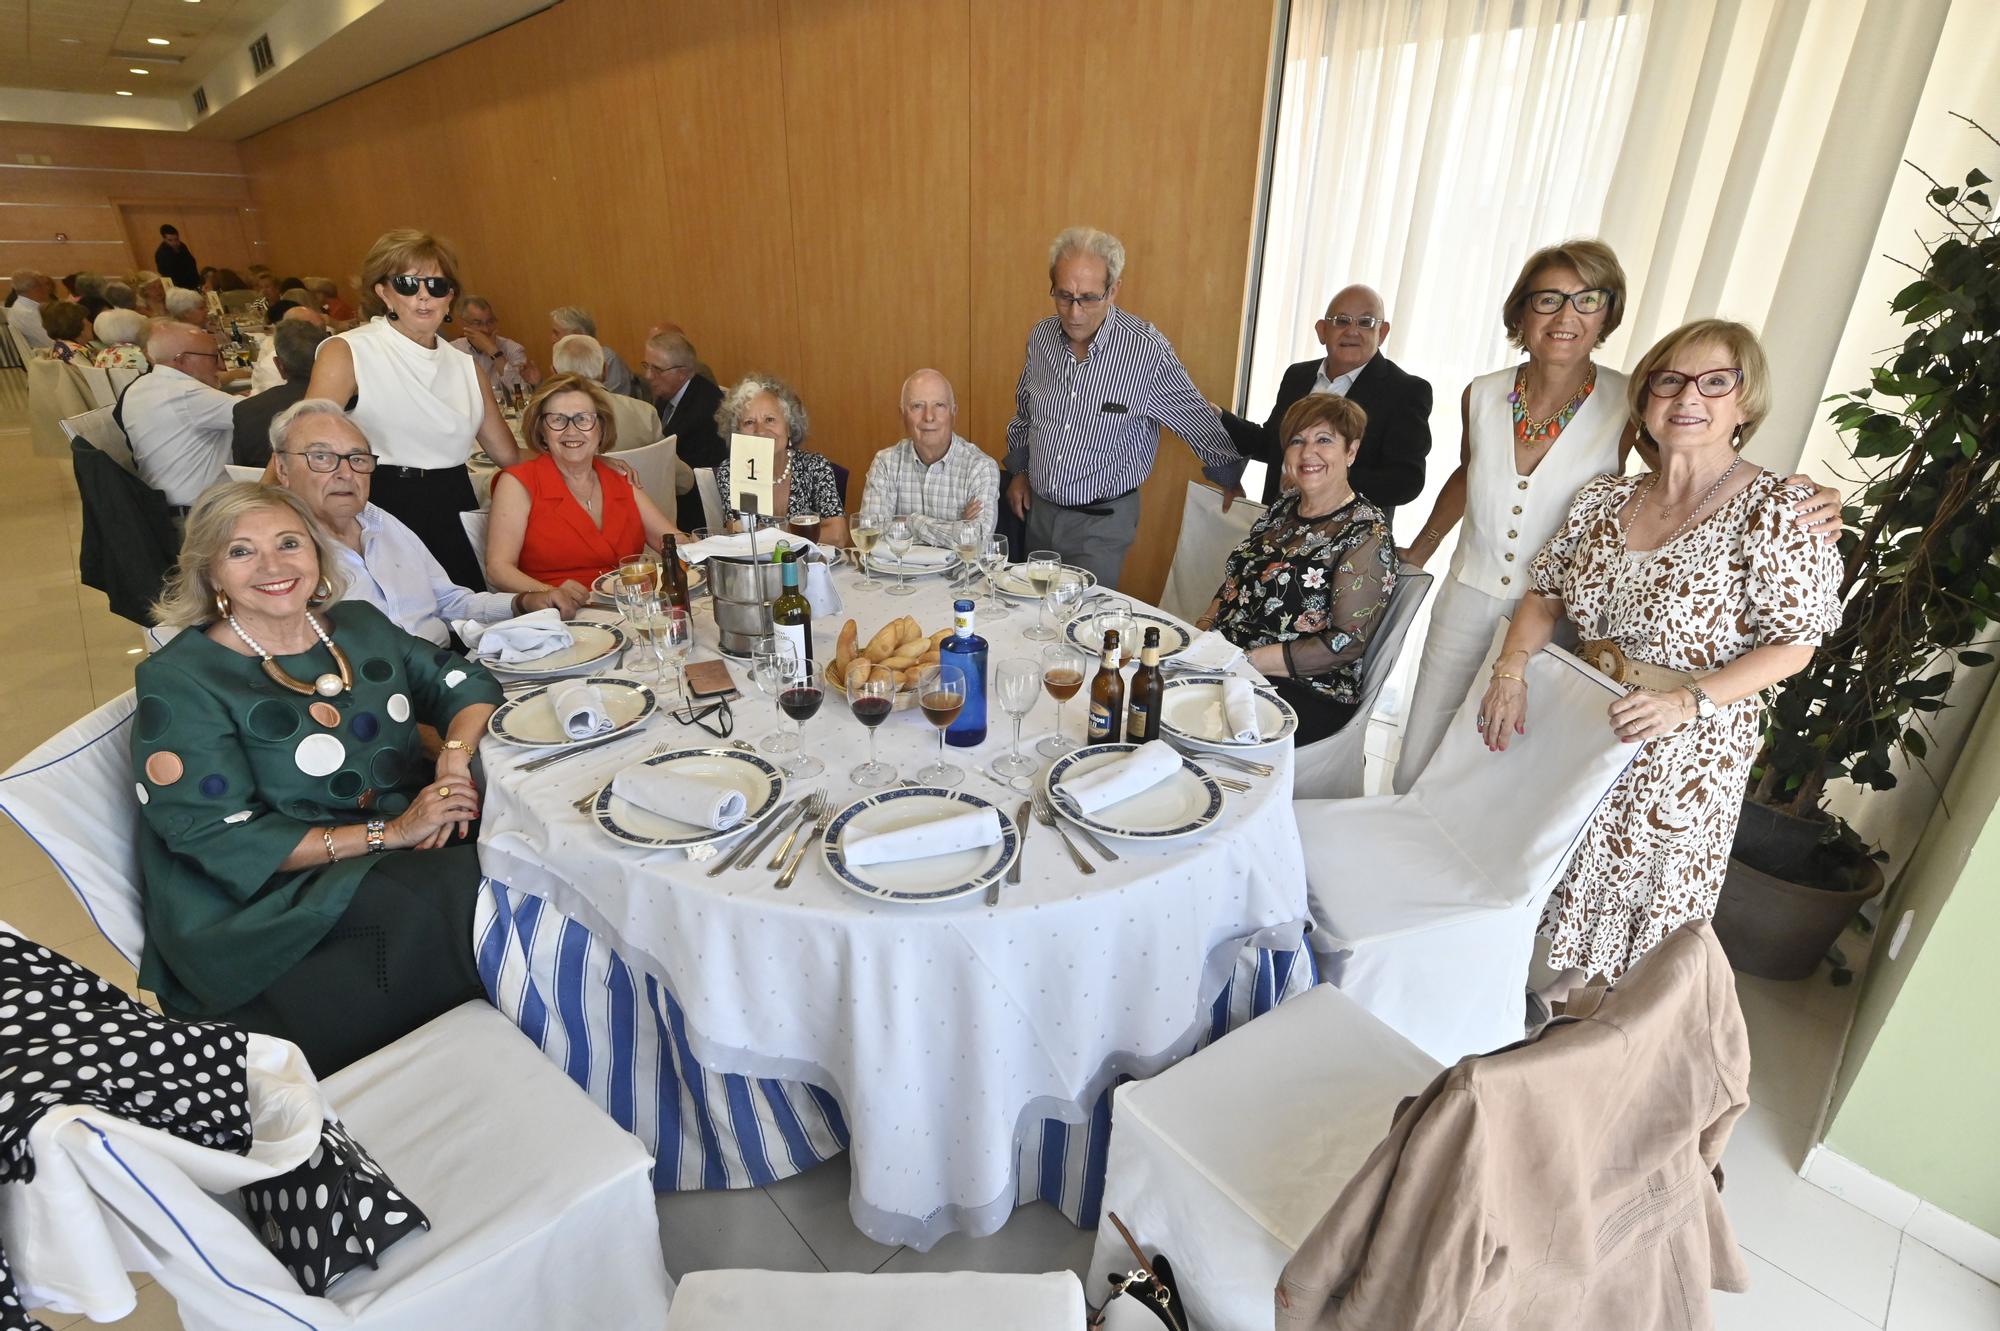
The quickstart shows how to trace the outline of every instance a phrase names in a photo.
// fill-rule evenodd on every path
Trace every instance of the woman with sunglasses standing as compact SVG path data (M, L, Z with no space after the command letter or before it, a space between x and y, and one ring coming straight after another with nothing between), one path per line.
M320 343L307 396L341 402L371 441L380 459L373 480L373 502L410 526L458 586L484 586L480 556L470 548L459 514L479 506L466 464L476 443L502 467L518 461L521 452L499 411L489 382L470 356L439 335L458 289L455 252L445 242L423 231L401 227L379 237L364 260L361 289L366 322Z
M1582 655L1629 691L1608 706L1608 722L1623 742L1645 744L1593 814L1541 921L1557 980L1541 994L1554 1002L1589 975L1614 978L1681 923L1712 916L1724 878L1743 793L1762 733L1761 692L1806 666L1820 640L1841 621L1839 554L1794 521L1811 488L1780 479L1738 455L1770 408L1769 366L1754 333L1739 323L1702 319L1670 333L1641 358L1630 385L1628 414L1657 453L1658 470L1643 476L1602 476L1582 487L1560 527L1525 570L1528 593L1518 605L1478 712L1484 739L1497 752L1534 722L1524 667L1566 618L1583 638Z

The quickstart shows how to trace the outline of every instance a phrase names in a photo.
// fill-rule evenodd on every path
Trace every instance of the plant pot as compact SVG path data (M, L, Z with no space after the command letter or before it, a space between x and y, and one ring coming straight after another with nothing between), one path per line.
M1822 815L1802 817L1745 798L1732 845L1732 858L1767 874L1782 878L1797 878L1828 828L1828 820Z
M1765 979L1794 980L1810 977L1860 907L1882 891L1884 883L1879 864L1862 858L1852 865L1853 887L1835 889L1792 881L1732 858L1712 923L1733 968Z

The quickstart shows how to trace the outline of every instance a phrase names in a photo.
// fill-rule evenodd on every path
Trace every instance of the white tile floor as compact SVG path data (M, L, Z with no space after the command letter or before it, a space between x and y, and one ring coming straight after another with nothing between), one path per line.
M1798 1177L1812 1123L1832 1071L1854 988L1834 989L1823 976L1794 985L1742 977L1738 990L1753 1037L1753 1101L1727 1152L1725 1204L1748 1256L1754 1284L1747 1294L1714 1296L1721 1331L1964 1331L2000 1327L2000 1289L1900 1231ZM33 615L10 615L0 629L0 768L9 764L63 723L128 688L139 642L137 628L109 614L102 595L75 582L79 511L67 463L31 457L26 442L24 374L0 370L0 547L8 551L16 607L25 596ZM663 1254L672 1274L727 1265L810 1271L1085 1270L1093 1240L1043 1203L1020 1209L1000 1232L983 1240L948 1239L926 1254L874 1244L854 1228L846 1213L847 1165L840 1159L810 1174L762 1191L661 1196L658 1208ZM49 863L9 824L0 828L0 918L130 988L136 977L95 933ZM135 1312L117 1326L156 1331L179 1327L170 1298L148 1282ZM51 1327L79 1325L75 1318L52 1315ZM1377 757L1393 746L1371 741Z

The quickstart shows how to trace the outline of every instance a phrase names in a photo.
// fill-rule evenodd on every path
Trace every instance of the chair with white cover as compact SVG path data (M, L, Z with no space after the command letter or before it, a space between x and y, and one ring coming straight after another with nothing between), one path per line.
M1117 1215L1146 1254L1164 1253L1172 1264L1193 1326L1209 1331L1270 1331L1273 1291L1283 1267L1388 1130L1400 1099L1420 1092L1441 1069L1438 1063L1331 985L1321 985L1272 1009L1154 1078L1124 1084L1115 1094L1103 1210ZM1105 1276L1133 1269L1133 1259L1114 1225L1100 1225L1086 1285L1092 1301L1106 1296Z
M92 365L84 365L71 362L72 366L87 386L97 407L115 406L118 385L114 385L110 370Z
M756 1270L712 1270L688 1274L678 1285L666 1331L745 1331L749 1329L813 1327L818 1331L877 1331L881 1328L930 1327L964 1331L1079 1331L1087 1315L1083 1291L1072 1271L1037 1274L997 1274L972 1271L895 1274L799 1273Z
M46 457L63 458L69 455L68 440L59 423L64 419L85 413L99 405L80 368L45 355L32 355L27 362L29 442L34 453Z
M1404 640L1432 586L1433 576L1415 565L1400 564L1385 613L1363 652L1360 705L1349 723L1338 732L1295 751L1294 799L1358 797L1364 793L1365 735L1378 696L1395 669Z
M484 582L485 559L490 513L487 509L461 510L460 518L469 544L480 565L482 573L482 586L471 590L488 590L490 585Z
M1187 485L1176 548L1159 603L1162 608L1190 623L1204 612L1221 583L1227 558L1266 509L1261 504L1239 499L1224 513L1221 492L1198 481L1190 481Z
M1482 668L1424 774L1407 794L1294 803L1305 850L1313 943L1329 980L1444 1065L1503 1046L1523 1036L1524 996L1540 912L1595 810L1638 750L1621 742L1607 721L1607 707L1624 691L1578 658L1550 646L1524 667L1529 696L1527 730L1501 752L1488 751L1473 720L1488 683ZM1489 663L1505 637L1503 622L1489 652Z
M113 406L95 408L63 419L59 424L69 440L82 439L110 457L129 473L137 474L136 463L129 440L115 418Z
M224 464L224 470L227 480L234 482L261 482L264 472L264 468L231 464Z
M700 496L707 527L711 532L720 533L727 528L727 515L714 468L695 468L696 485Z
M610 457L630 467L636 484L670 520L677 509L678 497L675 485L675 467L677 448L677 436L668 436L647 444L615 451Z

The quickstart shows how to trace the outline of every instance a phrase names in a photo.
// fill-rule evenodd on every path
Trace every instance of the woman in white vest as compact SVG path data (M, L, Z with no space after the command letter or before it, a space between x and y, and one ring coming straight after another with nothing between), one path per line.
M471 357L438 335L459 289L455 254L445 242L425 232L402 227L381 235L365 258L360 286L367 322L320 343L307 396L341 402L372 443L379 459L372 486L373 502L412 528L458 586L484 587L481 556L470 548L459 514L479 507L466 464L476 443L503 468L520 460L518 444L497 408L490 383Z
M1627 411L1628 376L1593 361L1592 354L1623 320L1626 279L1613 251L1599 239L1578 239L1536 250L1524 264L1502 307L1509 340L1528 354L1525 362L1475 378L1461 396L1461 462L1443 487L1418 537L1401 557L1422 566L1461 518L1465 524L1432 613L1407 720L1393 789L1406 792L1423 771L1478 673L1498 627L1528 589L1528 565L1562 523L1579 488L1599 474L1620 471L1638 436ZM1840 530L1838 491L1820 488L1799 508L1799 525L1829 538Z

